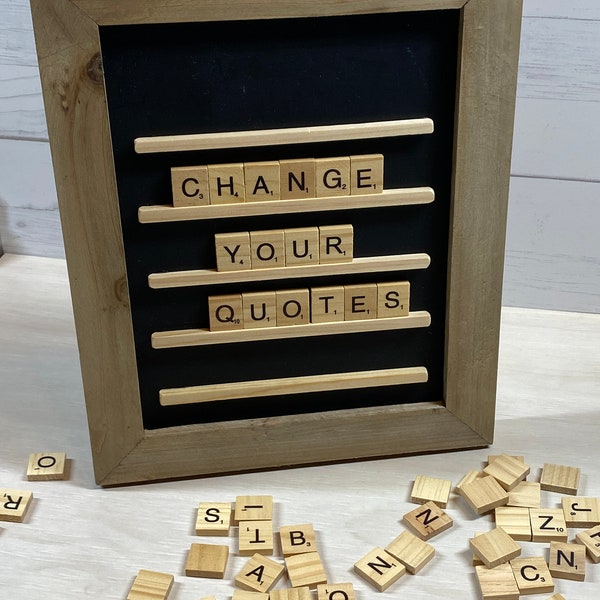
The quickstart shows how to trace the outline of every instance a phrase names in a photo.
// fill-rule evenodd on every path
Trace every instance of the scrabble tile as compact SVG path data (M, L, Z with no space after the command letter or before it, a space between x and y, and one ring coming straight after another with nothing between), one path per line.
M274 327L277 325L276 294L273 290L266 292L246 292L242 293L243 314L244 328L251 329L269 327Z
M254 592L237 589L233 591L232 600L269 600L269 593Z
M359 155L350 157L351 184L350 186L351 194L368 194L381 193L383 190L383 176L384 158L382 154L372 154L368 155Z
M501 455L488 455L488 465L495 461L497 459L502 456L506 456L503 454ZM510 456L510 457L523 463L525 462L524 456L520 455L507 455Z
M273 520L273 497L269 495L263 495L261 496L237 496L235 504L234 522L246 521Z
M270 591L269 600L312 600L311 590L307 587L299 587L297 588L290 588Z
M474 510L478 514L484 514L499 506L507 505L508 499L508 494L493 477L489 476L475 479L461 486L460 494Z
M305 227L301 228L284 229L285 256L285 262L287 266L314 264L319 264L320 237L318 227Z
M482 600L519 600L519 589L515 580L512 569L509 564L503 564L495 568L490 569L484 566L475 566L476 574L481 593Z
M534 509L530 509L530 516L532 532L532 542L539 542L562 541L567 541L568 534L563 512L561 508L551 509L553 508L546 508Z
M552 541L550 544L549 559L548 563L550 572L554 578L581 581L585 580L586 563L585 556L586 552L584 546L577 544Z
M461 494L462 487L467 483L469 483L477 479L484 477L484 474L480 471L476 470L472 470L467 473L464 476L456 485L454 489L455 493Z
M216 265L217 271L228 271L249 270L252 268L250 246L250 236L249 232L237 232L233 233L215 234L215 243Z
M268 230L266 231L251 231L250 236L252 269L280 267L285 267L285 255L284 230Z
M216 597L213 595L205 597L204 597L199 600L216 600Z
M588 557L592 562L596 564L600 563L600 525L590 529L576 534L576 541L586 547Z
M244 174L246 197L246 202L280 200L280 167L278 161L265 161L259 162L244 163Z
M283 575L285 571L285 567L277 562L259 554L255 554L243 567L235 578L235 584L239 587L246 590L266 593L270 591Z
M473 566L482 565L484 564L482 560L473 552L472 557L472 564ZM484 533L486 532L475 532L474 534L474 538Z
M196 520L195 531L197 535L217 536L227 536L229 533L231 522L232 508L231 503L217 503L204 502L199 505Z
M300 525L284 526L280 528L280 535L282 552L284 556L309 552L316 551L317 549L315 532L312 524L302 524Z
M562 594L558 593L550 597L545 600L566 600L564 596Z
M505 490L510 491L528 475L530 471L530 467L524 463L506 454L502 454L496 459L491 462L488 466L484 468L484 473L495 478Z
M138 573L128 594L127 600L166 600L172 587L174 580L174 575L145 570L140 570Z
M540 480L541 490L551 491L566 494L576 495L579 486L580 474L580 469L573 467L546 463L543 468Z
M541 487L539 482L530 482L524 481L520 483L510 491L507 506L518 507L539 508L541 505Z
M377 284L377 318L387 318L409 316L410 283L406 281L401 282L389 282Z
M432 502L428 502L404 515L403 520L410 528L414 530L421 539L427 540L435 536L452 527L454 521L442 509Z
M220 579L224 578L229 552L229 547L225 545L204 544L192 543L186 560L185 571L186 576L193 577L215 578Z
M373 319L377 318L377 284L360 284L356 285L348 285L344 286L344 319L347 321Z
M310 293L309 289L294 289L290 290L276 290L276 318L277 326L310 324Z
M319 226L319 260L320 264L344 263L353 261L354 232L351 224L340 225Z
M313 198L316 196L315 179L315 159L291 159L289 160L280 160L280 191L281 199L294 199Z
M554 583L547 564L543 557L528 557L510 560L510 564L521 595L548 593L554 591Z
M503 529L497 527L489 531L469 540L470 545L472 550L482 561L486 567L493 568L521 555L522 549Z
M589 528L594 526L600 524L600 498L592 498L576 497L572 498L562 497L562 507L567 527L578 528Z
M380 548L376 547L354 564L354 571L379 591L382 592L389 588L392 584L405 574L406 568L396 559L384 550Z
M497 507L495 510L495 518L496 526L501 528L511 537L515 540L524 541L531 541L532 537L529 509L525 507Z
M269 555L273 554L274 543L273 536L273 528L272 521L239 521L239 556L251 556L255 554Z
M316 187L316 197L329 197L350 195L351 190L350 179L350 156L338 157L316 159L315 169Z
M326 583L327 579L319 554L313 551L305 553L286 556L284 560L287 570L288 577L291 583L292 587L298 587L307 586L312 589L319 584Z
M316 323L344 321L344 295L345 291L343 286L332 286L328 287L318 287L310 289L311 303L311 322Z
M411 494L411 502L423 504L429 501L433 502L442 508L446 508L451 490L452 482L448 480L419 475L415 479Z
M385 549L390 554L402 563L410 574L416 574L427 564L434 558L435 552L434 547L415 536L408 531L404 531L393 540Z
M210 196L208 180L208 166L188 166L186 167L175 167L171 168L171 175L173 206L193 206L208 205L210 202Z
M233 164L222 164L208 165L209 188L210 204L224 204L245 202L244 166L242 162Z
M355 595L354 588L352 583L335 583L333 584L328 583L324 584L317 585L317 600L355 600Z
M208 297L209 325L210 331L217 331L236 330L244 328L242 298L242 294L233 294L229 295L212 296Z
M27 480L32 481L64 480L66 476L66 471L67 461L65 452L57 453L39 453L30 455L27 470Z
M9 489L0 489L0 521L22 523L33 498L33 493L29 491Z

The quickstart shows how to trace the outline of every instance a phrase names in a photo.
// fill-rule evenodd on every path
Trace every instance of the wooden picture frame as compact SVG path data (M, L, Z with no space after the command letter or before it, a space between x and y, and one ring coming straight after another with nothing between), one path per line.
M493 438L504 246L522 0L366 0L358 2L295 0L244 2L240 0L181 2L173 0L31 0L35 31L78 338L96 481L105 485L304 464L486 446ZM294 18L438 10L460 10L460 27L446 310L444 396L429 402L362 408L178 426L145 430L140 405L132 320L98 28L109 25Z

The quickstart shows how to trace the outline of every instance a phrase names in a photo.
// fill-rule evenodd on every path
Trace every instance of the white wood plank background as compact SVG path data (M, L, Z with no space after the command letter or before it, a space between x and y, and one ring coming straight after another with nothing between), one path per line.
M596 235L600 219L600 5L597 0L525 0L515 128L509 222L505 270L504 301L505 305L600 312L600 236ZM0 237L5 251L55 257L63 255L41 94L28 0L0 0Z

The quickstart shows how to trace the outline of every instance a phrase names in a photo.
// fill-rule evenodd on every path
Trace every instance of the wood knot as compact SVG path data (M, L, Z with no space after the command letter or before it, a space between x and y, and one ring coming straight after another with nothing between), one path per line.
M87 73L88 77L93 83L98 84L102 84L104 75L103 70L102 58L100 53L96 53L90 60L87 65Z
M115 295L118 300L126 306L128 305L128 288L126 276L124 276L115 281L114 288Z

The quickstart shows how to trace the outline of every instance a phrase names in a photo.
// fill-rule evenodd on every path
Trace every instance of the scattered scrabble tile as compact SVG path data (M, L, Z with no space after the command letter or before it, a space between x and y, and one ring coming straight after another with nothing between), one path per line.
M298 554L315 551L317 550L315 532L312 524L303 524L299 525L285 526L280 528L280 537L283 556Z
M488 465L495 461L495 460L501 456L505 456L505 454L500 454L502 455L488 455ZM524 456L520 455L507 455L512 458L517 460L523 463L525 462Z
M208 503L204 502L199 504L195 529L196 535L219 536L228 536L231 523L232 507L231 503Z
M500 506L506 505L508 501L508 492L502 488L498 482L492 476L484 476L462 485L460 493L461 495L478 515L484 514Z
M270 591L283 575L285 571L284 566L270 559L259 554L255 554L244 566L235 578L235 584L239 587L246 590L266 593Z
M27 480L32 481L63 480L66 476L66 466L67 464L66 455L63 451L58 453L39 453L30 455L27 471Z
M234 522L245 521L272 520L273 516L273 496L237 496L235 504Z
M529 509L522 507L499 507L495 509L495 518L496 526L501 528L515 540L524 541L531 541L532 535Z
M166 600L171 589L174 579L174 575L145 570L140 570L134 581L126 600Z
M470 545L473 550L488 568L493 568L519 556L522 551L521 546L514 541L503 529L496 527L495 529L480 535L470 540Z
M186 576L193 577L216 578L220 579L224 578L229 552L229 547L224 545L202 544L193 543L189 551L185 567L185 572Z
M600 524L600 498L586 498L582 497L568 498L564 497L562 500L562 507L567 527L578 528L590 528Z
M515 580L511 566L508 564L503 564L495 568L490 569L485 566L475 566L476 574L482 597L483 600L519 600L519 589Z
M484 473L495 478L505 490L510 491L528 475L530 471L530 467L523 462L506 454L502 454L492 461L488 466L484 468Z
M233 591L232 600L269 600L269 593L254 592L243 590L237 589Z
M311 600L312 597L310 589L307 587L299 587L297 588L290 588L278 590L274 590L270 592L269 596L269 600Z
M554 578L578 581L584 581L586 568L585 549L582 545L576 544L552 541L550 545L549 559L548 563L550 572Z
M448 480L418 475L415 479L411 494L411 501L420 504L424 504L429 501L433 502L441 508L446 508L451 490L452 482Z
M250 243L250 232L237 232L235 233L229 233L215 234L214 238L215 244L216 265L217 271L231 271L248 270L252 269Z
M483 561L473 552L472 557L472 562L473 566L484 565ZM474 532L474 537L481 535L486 532Z
M597 564L600 563L600 525L590 529L576 534L576 539L578 543L582 544L586 547L588 556L592 562Z
M366 194L381 193L383 190L383 162L384 158L382 154L373 154L369 155L350 156L351 182L351 194Z
M403 519L405 523L415 531L423 540L427 540L452 527L453 523L451 517L435 504L432 501L427 503L415 509L404 515Z
M321 584L317 586L317 600L355 600L354 588L352 583L334 583L328 584Z
M22 523L33 498L33 493L28 491L9 489L0 489L0 521Z
M382 592L389 588L392 584L405 574L406 568L397 560L391 555L381 548L376 547L354 564L354 571L379 591Z
M410 574L417 574L422 568L434 558L435 552L434 547L415 536L408 531L404 531L391 542L385 549L390 554L402 563Z
M539 508L541 505L541 487L539 482L531 482L523 481L510 491L507 506L518 507Z
M285 563L287 570L288 577L293 587L299 587L306 586L313 588L320 584L325 583L327 579L321 559L317 552L308 552L301 554L296 554L285 557Z
M530 515L532 534L532 542L567 541L568 534L563 512L561 508L542 508L538 509L530 509Z
M255 554L269 555L273 554L274 545L273 532L273 526L271 521L241 521L239 524L239 556L251 556Z
M550 597L545 600L566 600L564 596L562 594L558 593Z
M471 470L458 482L454 489L454 493L461 494L462 487L467 483L469 483L477 479L481 478L485 476L482 471L475 470Z
M199 599L202 600L216 600L216 597L213 595L209 596Z
M580 469L573 467L546 463L543 468L540 480L541 489L566 494L576 495L578 490L580 477Z
M543 557L528 557L510 560L510 564L521 595L538 594L552 592L554 591L554 583L547 564Z

